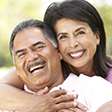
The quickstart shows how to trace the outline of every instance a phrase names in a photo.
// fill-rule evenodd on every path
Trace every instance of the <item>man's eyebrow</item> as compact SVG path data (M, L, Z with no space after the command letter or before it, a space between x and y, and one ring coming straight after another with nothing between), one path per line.
M21 50L17 50L15 53L16 55L21 52L24 52L26 50L22 49Z
M45 45L45 43L41 41L35 43L31 46L35 46L34 47L38 45ZM24 49L19 49L21 50L17 50L15 53L16 55L21 52L24 52L26 50Z
M45 43L41 41L39 41L35 43L31 46L35 46L34 47L38 45L45 45Z

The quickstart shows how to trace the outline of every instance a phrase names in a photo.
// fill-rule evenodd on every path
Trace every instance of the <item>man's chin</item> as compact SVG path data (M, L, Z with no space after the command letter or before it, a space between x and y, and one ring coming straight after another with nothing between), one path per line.
M47 90L46 87L41 87L39 88L34 88L31 90L37 94L37 95L41 95L47 92L48 92L48 88Z

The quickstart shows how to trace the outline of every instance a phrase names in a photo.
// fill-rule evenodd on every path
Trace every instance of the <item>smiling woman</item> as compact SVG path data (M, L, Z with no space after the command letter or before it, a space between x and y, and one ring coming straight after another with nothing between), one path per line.
M59 3L52 3L48 8L46 11L45 15L44 20L52 29L55 34L55 37L57 40L58 47L61 54L63 58L63 60L69 64L72 71L73 72L78 75L83 74L90 76L96 76L94 75L100 76L106 79L111 82L112 82L112 80L110 76L112 75L112 61L106 54L106 39L104 25L101 17L95 7L93 6L88 2L84 0L72 0L68 1L66 0L66 1Z
M112 78L108 76L112 76L112 61L106 54L106 37L105 33L104 26L102 19L95 7L85 0L66 0L63 2L57 3L53 3L47 8L44 19L45 23L48 24L53 31L55 35L54 39L57 39L58 48L61 54L63 61L67 63L72 72L67 78L65 82L60 87L66 89L64 90L68 90L75 91L79 96L78 98L81 99L80 97L87 96L86 98L82 98L83 104L87 105L88 109L88 112L96 112L96 111L100 106L109 101L112 99L112 93L109 95L107 91L112 89L112 84L108 82L108 81L112 82ZM104 84L99 82L101 81L101 80L108 83L109 85ZM99 98L101 102L96 102L95 98ZM104 101L104 99L108 99L110 95L110 100ZM87 97L86 103L84 103L83 99L86 99ZM110 84L110 88L107 90L106 89ZM102 92L102 96L98 93ZM93 80L93 84L88 84L90 83L88 82L92 83ZM103 86L106 85L106 87ZM82 82L85 81L84 83ZM107 94L104 93L106 92ZM94 98L92 97L95 96ZM111 103L112 105L112 100Z

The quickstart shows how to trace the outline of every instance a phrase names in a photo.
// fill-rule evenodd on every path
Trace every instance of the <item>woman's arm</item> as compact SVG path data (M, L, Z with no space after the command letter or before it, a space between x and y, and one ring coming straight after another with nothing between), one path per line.
M7 84L15 87L20 89L24 89L24 83L23 82L16 73L16 69L17 68L13 67L7 72L9 73L5 74L5 76L1 78L0 79L0 83Z
M64 90L60 90L54 91L45 95L35 95L26 93L26 92L19 89L18 89L6 84L0 84L0 111L7 110L7 111L22 112L56 112L61 109L67 108L71 108L75 107L73 101L74 101L74 97L70 95L67 95L65 91Z

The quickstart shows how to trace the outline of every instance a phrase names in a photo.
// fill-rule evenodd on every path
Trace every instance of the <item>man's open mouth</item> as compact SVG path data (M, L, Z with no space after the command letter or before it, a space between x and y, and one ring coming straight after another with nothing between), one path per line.
M34 62L28 66L28 70L30 73L34 73L44 68L46 64L47 63L43 60L39 60L38 62L38 60Z

